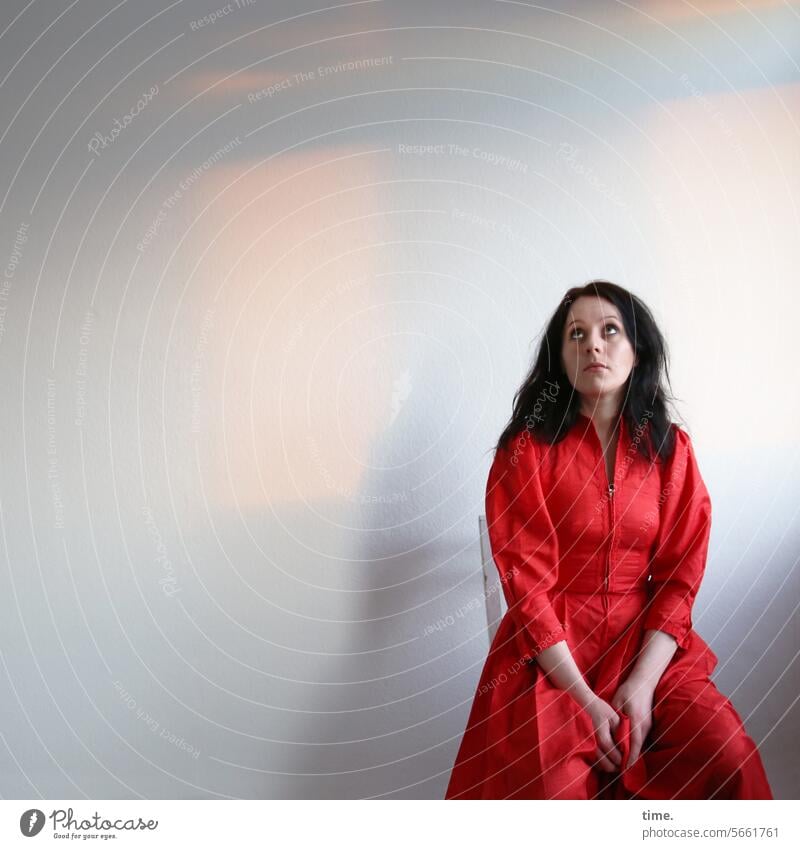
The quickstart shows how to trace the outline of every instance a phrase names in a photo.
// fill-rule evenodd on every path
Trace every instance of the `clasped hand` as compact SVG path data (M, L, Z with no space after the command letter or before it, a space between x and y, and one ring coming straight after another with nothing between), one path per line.
M629 678L619 686L611 700L607 702L596 695L587 709L593 723L597 745L597 765L601 770L611 773L616 772L622 765L622 754L615 740L615 733L621 721L617 709L629 717L631 725L628 765L633 764L640 754L642 746L652 726L653 688Z

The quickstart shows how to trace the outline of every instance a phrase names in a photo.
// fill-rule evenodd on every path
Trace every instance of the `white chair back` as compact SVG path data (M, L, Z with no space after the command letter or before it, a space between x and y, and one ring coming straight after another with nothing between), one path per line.
M483 579L487 624L490 646L494 639L499 623L508 608L500 581L498 570L493 559L485 514L479 515L479 526Z

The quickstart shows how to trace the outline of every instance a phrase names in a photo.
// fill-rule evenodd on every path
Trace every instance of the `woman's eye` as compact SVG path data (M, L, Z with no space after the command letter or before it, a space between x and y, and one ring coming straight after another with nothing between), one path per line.
M615 325L610 323L605 326L605 330L608 335L615 335L619 333L619 328ZM575 328L570 332L569 339L577 339L584 334L581 329ZM610 334L609 331L613 331Z

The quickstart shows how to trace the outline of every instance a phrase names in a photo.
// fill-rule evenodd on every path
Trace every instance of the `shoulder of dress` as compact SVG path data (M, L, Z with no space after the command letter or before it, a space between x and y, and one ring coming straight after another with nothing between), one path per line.
M686 430L676 423L672 422L671 426L675 439L675 449L685 451L691 448L692 444L692 440L690 434Z
M674 444L672 454L667 463L667 467L671 474L682 474L688 467L696 464L695 453L692 439L689 433L677 424L673 422L671 428L674 435Z
M527 469L536 469L541 464L542 450L549 447L541 444L527 429L523 429L507 441L504 446L495 452L493 463L499 465L517 467L523 466Z

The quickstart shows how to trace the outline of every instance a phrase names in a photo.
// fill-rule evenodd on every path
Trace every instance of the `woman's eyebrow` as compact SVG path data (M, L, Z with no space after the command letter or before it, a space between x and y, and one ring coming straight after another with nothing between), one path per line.
M598 320L597 323L604 323L610 321L614 321L619 322L622 320L616 316L610 315ZM573 325L577 325L584 324L582 320L569 319L568 323Z

